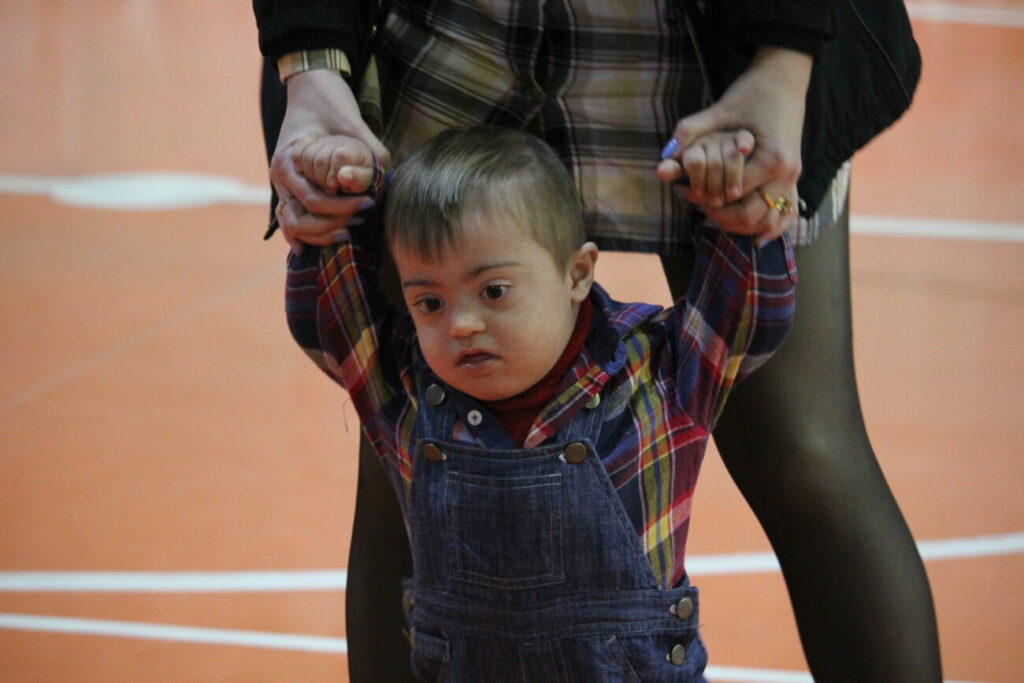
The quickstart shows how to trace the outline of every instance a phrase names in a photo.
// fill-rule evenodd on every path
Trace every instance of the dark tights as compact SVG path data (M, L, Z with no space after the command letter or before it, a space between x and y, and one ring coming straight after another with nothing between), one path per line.
M382 466L365 438L361 436L355 516L349 558L346 594L346 629L349 651L348 658L350 680L354 683L377 681L395 682L414 681L409 662L410 646L403 633L404 619L401 603L401 579L412 576L411 554L404 525L394 492Z
M796 319L790 336L772 359L733 391L713 435L726 467L762 525L780 561L810 668L816 681L941 681L937 632L928 579L913 540L871 448L861 414L853 364L849 272L848 215L810 246L797 249L799 276ZM690 281L690 261L683 256L662 259L674 298L682 294Z

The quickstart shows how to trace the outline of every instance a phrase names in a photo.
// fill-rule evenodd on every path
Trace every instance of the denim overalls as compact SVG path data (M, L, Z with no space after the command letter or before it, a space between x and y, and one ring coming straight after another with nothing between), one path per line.
M687 584L675 589L659 588L639 539L595 450L605 406L593 399L549 443L537 448L498 450L447 441L457 417L472 426L494 418L467 397L451 390L430 374L419 388L421 437L416 451L409 515L415 578L407 584L406 598L415 673L424 680L467 681L702 681L707 656L698 634L697 590Z

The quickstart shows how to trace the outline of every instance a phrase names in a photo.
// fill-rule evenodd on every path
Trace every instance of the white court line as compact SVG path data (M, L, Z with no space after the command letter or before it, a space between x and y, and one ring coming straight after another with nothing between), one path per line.
M207 174L179 172L121 172L115 173L60 176L0 175L0 193L23 194L43 194L59 204L81 207L112 210L154 210L199 207L221 203L270 204L270 185L252 186L234 178Z
M761 669L741 667L708 666L705 672L706 677L714 683L718 681L727 681L737 683L814 683L813 679L809 673L794 671ZM945 683L970 683L966 681L955 681L946 679Z
M199 572L0 572L0 592L165 592L169 593L242 592L343 591L347 583L347 570L334 570Z
M705 676L712 681L727 681L741 683L814 683L812 676L808 673L796 671L756 669L740 667L708 666L705 671Z
M735 553L715 555L705 555L689 556L685 558L686 573L693 577L726 575L773 572L780 571L780 566L774 552L763 552L761 553Z
M990 26L1015 27L1024 27L1024 10L1014 8L982 7L954 4L906 2L906 7L911 18L921 20L956 23L965 23Z
M939 239L952 239L982 241L1015 242L1024 242L1024 223L972 221L861 215L854 214L851 218L850 231L855 234L861 234Z
M919 541L917 545L923 561L932 561L1023 553L1024 549L1024 533L1005 534L936 540ZM761 553L741 553L687 557L685 561L687 573L694 577L703 576L760 573L779 571L778 561L774 553L769 552Z
M343 654L347 653L347 640L339 638L265 632L204 628L146 623L0 613L0 628L61 633L120 637L211 644Z
M923 541L918 542L918 547L924 560L929 561L1012 554L1024 552L1024 533L1013 533L1008 534Z
M340 591L346 589L347 571L342 570L325 570L207 572L0 572L0 592L165 592L169 593L311 591ZM1024 553L1024 532L1008 534L921 541L917 545L924 561L933 561ZM744 574L779 571L778 561L772 552L690 556L686 560L687 572L693 576Z

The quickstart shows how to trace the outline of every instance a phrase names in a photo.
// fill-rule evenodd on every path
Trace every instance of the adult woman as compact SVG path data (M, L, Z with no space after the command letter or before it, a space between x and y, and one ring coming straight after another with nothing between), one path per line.
M782 351L732 394L714 436L730 473L761 522L781 562L812 674L819 680L940 680L938 645L927 580L914 544L875 460L860 415L852 363L844 161L907 107L920 64L902 5L895 0L862 8L848 2L737 0L715 3L480 2L476 3L393 3L379 50L375 39L382 15L374 3L310 3L300 11L259 0L255 4L263 53L272 58L300 54L279 63L287 80L287 105L270 175L282 200L276 216L292 246L326 244L353 216L362 199L332 196L311 184L291 157L311 136L341 134L358 137L387 165L392 153L400 158L440 128L479 120L531 128L553 143L577 176L590 216L587 229L602 248L658 251L675 294L690 279L685 234L695 208L729 230L771 237L793 225L798 197L808 206L799 226L807 236L797 255L802 277L796 326ZM398 629L366 615L382 616L381 578L409 570L391 549L401 543L396 514L388 511L375 468L361 466L357 522L350 561L349 628L351 676L381 675L389 657L371 657L365 634L373 632L376 646ZM679 202L653 179L653 158L670 133L677 144L667 146L657 174L666 185L680 180L686 160L681 152L700 132L741 127L751 130L757 140L740 188L710 186L682 192L690 202ZM360 117L352 89L331 69L302 70L325 47L354 56L356 75L374 51L380 62L387 128L382 142ZM389 537L383 552L364 552L364 542ZM369 168L370 158L351 162Z

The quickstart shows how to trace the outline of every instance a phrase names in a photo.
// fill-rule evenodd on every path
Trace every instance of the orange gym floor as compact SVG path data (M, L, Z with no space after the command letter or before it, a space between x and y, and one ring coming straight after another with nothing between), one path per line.
M257 107L259 60L252 12L245 0L0 0L0 449L0 681L346 681L344 575L352 513L358 425L344 395L319 374L291 341L282 316L284 241L263 242L266 179ZM910 4L925 63L923 82L907 117L856 157L854 165L852 261L857 370L866 418L877 453L925 556L937 605L946 675L955 681L1024 682L1024 415L1024 124L1024 1ZM703 621L716 681L809 681L780 575L772 569L766 540L713 453L699 488L689 555L695 579L703 588ZM669 300L653 256L604 254L600 278L618 298Z

